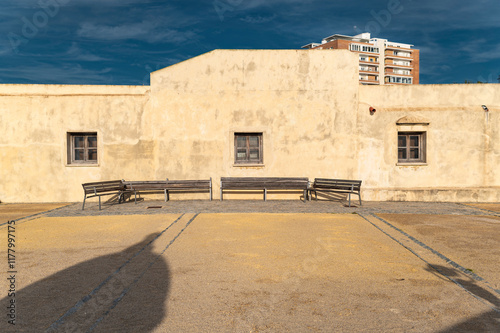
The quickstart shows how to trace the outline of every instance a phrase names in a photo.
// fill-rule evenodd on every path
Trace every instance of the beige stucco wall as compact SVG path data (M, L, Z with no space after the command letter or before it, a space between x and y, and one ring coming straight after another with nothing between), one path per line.
M358 80L358 61L356 55L346 50L217 50L152 73L150 87L112 86L0 85L0 202L82 201L81 183L100 180L206 179L212 177L214 185L214 198L218 199L220 176L288 176L363 179L363 200L500 201L500 132L500 85L448 85L360 86ZM427 165L409 166L397 165L397 130L421 130L427 133ZM67 163L67 132L98 132L98 164L94 166L72 166ZM234 165L234 132L262 132L264 145L264 164L260 166ZM395 121L407 116L428 120L430 125L398 126ZM173 200L184 198L207 198L206 194L172 195ZM297 194L290 196L274 194L268 198L297 198ZM371 105L377 110L372 116L368 110ZM484 103L489 109L487 116L481 107Z
M360 86L358 155L359 159L359 171L365 181L364 192L366 200L425 200L458 201L500 201L500 98L500 84L456 84L451 85L369 86ZM409 166L397 165L397 131L425 131L427 135L427 165L417 166ZM396 125L397 120L406 116L418 117L429 121L429 125L401 126ZM369 106L376 108L375 114L370 115ZM486 105L490 111L486 113L480 105Z
M358 93L358 78L356 70L357 57L348 51L330 52L299 50L218 50L156 72L151 75L152 97L150 107L151 123L156 127L152 135L158 143L158 152L156 156L156 178L213 178L215 193L218 193L220 176L247 176L356 177L355 141L347 139L355 127ZM264 165L256 167L242 167L234 164L234 132L262 132L264 145Z
M140 168L150 164L152 159L153 143L141 140L142 127L141 122L145 104L148 98L148 87L112 86L0 85L0 129L3 134L0 137L0 201L5 202L57 202L78 201L83 199L82 183L89 181L122 178L124 174L138 177ZM98 166L72 166L67 164L67 132L98 132Z

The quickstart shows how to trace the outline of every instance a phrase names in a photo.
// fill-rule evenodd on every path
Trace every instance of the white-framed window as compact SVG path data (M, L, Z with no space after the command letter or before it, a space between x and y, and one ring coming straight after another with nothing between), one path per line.
M71 132L67 134L67 139L68 155L67 160L68 164L98 164L98 157L97 132Z
M408 61L394 60L393 64L394 63L396 65L406 66L410 66L410 62Z
M405 57L411 57L411 54L407 52L399 51L394 51L394 55L396 56Z
M352 44L348 45L350 46L350 51L361 51L361 45L357 44Z
M408 84L412 84L412 78L405 78L393 76L388 76L390 77L386 78L386 82L395 83L401 83Z

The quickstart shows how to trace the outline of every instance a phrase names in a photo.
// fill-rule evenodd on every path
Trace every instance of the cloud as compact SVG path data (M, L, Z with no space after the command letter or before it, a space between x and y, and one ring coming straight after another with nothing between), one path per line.
M151 43L161 42L168 43L181 43L193 38L197 35L193 31L184 31L157 26L156 24L149 22L145 22L129 24L125 24L112 26L106 25L102 25L86 22L81 25L77 32L78 36L98 40L120 40L133 39L145 41Z
M244 18L240 18L241 21L252 24L261 24L269 22L273 20L277 17L274 13L272 16L263 16L257 15L259 16L252 16L248 15L245 17Z
M38 84L59 84L63 82L70 82L74 84L110 84L112 81L112 68L106 68L97 70L85 69L80 64L62 65L59 63L53 64L41 63L37 63L32 65L15 68L3 68L1 78L3 82L21 82L21 81Z
M87 61L91 62L96 61L102 61L109 60L105 58L94 54L88 51L84 50L79 47L77 43L73 42L72 44L66 53L66 55L70 57L75 60Z

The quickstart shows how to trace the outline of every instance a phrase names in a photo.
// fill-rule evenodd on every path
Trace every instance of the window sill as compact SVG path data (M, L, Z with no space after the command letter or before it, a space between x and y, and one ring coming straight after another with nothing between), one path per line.
M86 164L82 163L80 164L76 163L74 164L67 164L64 166L69 167L98 167L101 166L97 163L93 164Z
M263 168L266 166L263 164L233 164L233 167L237 167L252 168Z
M428 164L429 163L417 162L399 162L395 164L398 166L427 166Z

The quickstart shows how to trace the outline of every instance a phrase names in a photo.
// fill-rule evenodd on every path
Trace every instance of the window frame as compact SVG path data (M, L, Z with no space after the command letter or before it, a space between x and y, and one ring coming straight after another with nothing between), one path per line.
M99 161L99 156L98 133L96 132L67 132L67 165L88 165L93 166L98 165ZM76 147L75 141L79 137L83 137L83 147ZM83 159L76 159L75 153L77 149L83 151ZM95 150L96 160L89 159L90 152L91 150ZM95 137L95 145L89 145L89 138L93 137Z
M234 165L263 165L264 162L263 157L263 132L234 132ZM259 159L250 159L250 150L252 150L252 147L250 147L250 137L258 137L258 145L257 150L258 148ZM245 147L238 147L238 138L245 137L246 139L246 143ZM238 150L245 149L246 158L242 160L243 159L238 159Z
M397 144L397 156L398 164L423 164L427 163L426 151L427 147L427 133L424 131L413 132L409 131L398 131ZM418 146L412 146L410 136L418 136ZM411 158L411 150L418 149L418 158ZM400 139L401 135L405 137L406 142L405 146L400 146ZM406 158L400 158L400 153L399 155L401 149L405 149Z

